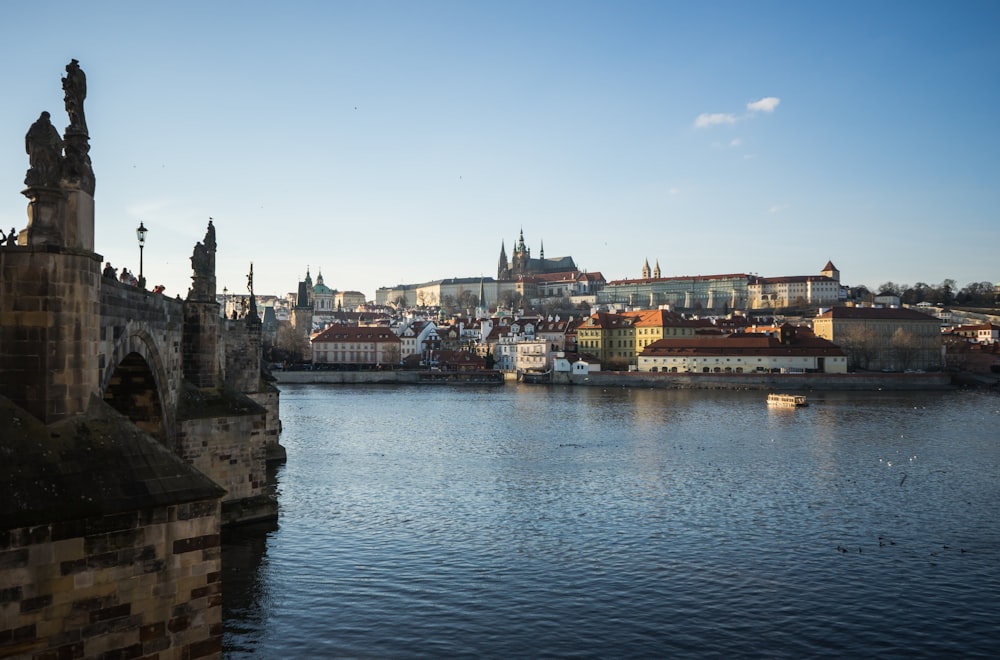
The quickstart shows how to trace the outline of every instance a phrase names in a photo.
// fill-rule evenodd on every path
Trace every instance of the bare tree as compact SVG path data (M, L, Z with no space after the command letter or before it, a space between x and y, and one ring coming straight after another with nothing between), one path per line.
M293 362L305 362L311 360L311 344L309 339L303 331L294 327L287 321L279 322L274 351L284 359Z
M382 356L387 363L395 366L399 364L401 360L401 348L399 344L396 343L386 346L382 355Z
M894 358L898 367L905 370L911 368L919 357L922 351L918 339L911 333L903 328L899 328L894 332L890 342Z
M835 340L844 350L847 355L849 369L869 369L872 362L878 355L878 348L877 339L873 330L865 326L855 326L846 330Z
M473 310L479 303L478 296L470 290L461 289L456 299L458 307L465 310Z

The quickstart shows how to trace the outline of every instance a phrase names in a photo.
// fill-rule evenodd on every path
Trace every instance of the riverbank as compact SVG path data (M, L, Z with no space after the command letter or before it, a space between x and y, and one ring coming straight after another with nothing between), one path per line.
M697 373L685 374L637 372L595 372L585 376L562 374L554 374L553 383L576 386L662 388L667 389L716 389L790 391L876 391L880 390L889 391L948 390L954 387L950 374L940 372L934 373L866 373L832 374L813 373L801 374L715 374Z
M629 387L675 389L722 389L783 391L828 390L834 391L895 390L946 390L954 387L951 375L944 373L767 374L684 374L633 372L595 372L586 375L552 374L553 385L563 385L593 387ZM373 384L410 385L433 384L462 385L503 384L503 374L496 372L365 371L275 371L273 375L277 383L318 384Z
M350 385L354 384L417 385L447 385L451 386L474 385L504 385L504 373L497 371L416 371L412 370L358 371L311 370L295 371L285 371L277 370L271 373L277 383L314 384L335 384Z

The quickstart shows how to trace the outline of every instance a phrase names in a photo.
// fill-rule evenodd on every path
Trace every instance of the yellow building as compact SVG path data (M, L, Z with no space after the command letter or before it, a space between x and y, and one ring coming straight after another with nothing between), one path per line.
M621 316L633 319L635 339L635 356L639 355L645 347L661 339L693 336L695 332L695 325L686 320L678 314L664 310L643 310L637 311L622 312Z
M829 340L843 348L848 357L849 368L853 369L898 371L909 370L936 370L941 368L942 360L940 322L937 318L910 309L857 307L835 307L813 319L813 328L816 335Z
M634 318L612 313L601 312L592 315L577 328L577 351L596 357L608 370L625 369L634 361L636 340L635 335Z

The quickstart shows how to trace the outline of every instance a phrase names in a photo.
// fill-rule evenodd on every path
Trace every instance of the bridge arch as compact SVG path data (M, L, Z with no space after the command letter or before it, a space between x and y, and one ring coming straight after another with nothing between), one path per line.
M164 444L172 445L174 439L176 402L172 400L169 374L153 337L135 322L130 322L112 352L101 377L100 393L104 400L121 413L126 416L139 428L155 437Z

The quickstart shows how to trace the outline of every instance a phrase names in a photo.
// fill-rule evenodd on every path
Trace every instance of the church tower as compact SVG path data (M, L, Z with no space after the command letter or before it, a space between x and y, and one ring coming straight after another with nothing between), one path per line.
M502 281L510 279L510 267L505 250L505 243L502 241L497 273L497 279Z
M646 259L643 266L642 271L642 275L641 275L643 279L648 279L650 276L650 267L647 259Z
M525 244L522 229L512 257L511 276L512 280L527 273L530 256L530 250Z
M661 271L660 266L657 258L653 272L653 278L657 279L661 278Z
M480 319L489 318L489 308L485 299L485 290L483 278L481 276L479 290L479 299L476 310L476 318Z

